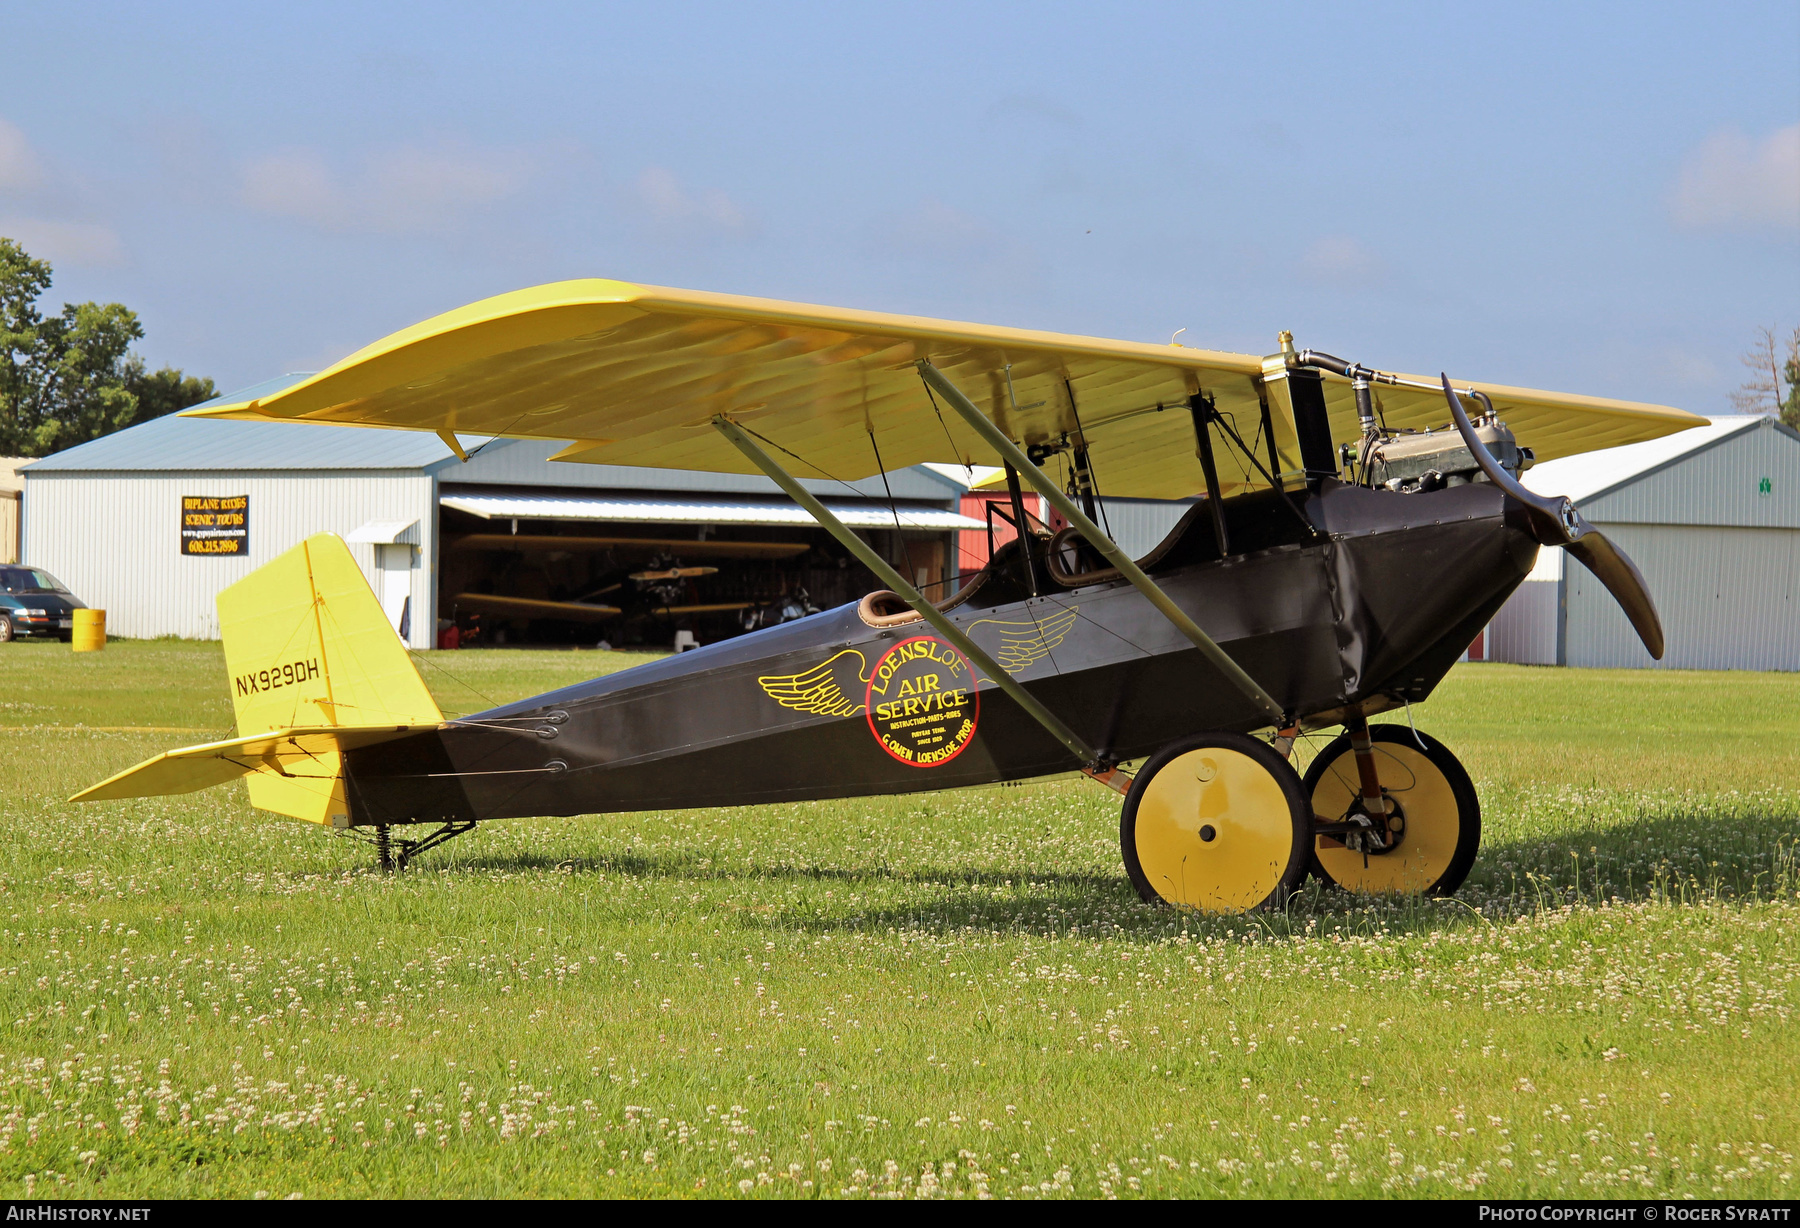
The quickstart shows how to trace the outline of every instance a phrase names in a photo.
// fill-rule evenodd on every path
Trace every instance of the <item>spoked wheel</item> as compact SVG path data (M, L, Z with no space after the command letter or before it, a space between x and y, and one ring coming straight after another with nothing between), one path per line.
M1387 836L1334 838L1319 836L1314 842L1313 870L1331 882L1352 892L1450 895L1461 885L1473 865L1480 839L1480 805L1471 779L1455 756L1435 739L1402 726L1369 726L1377 775L1384 795L1394 806L1385 820ZM1313 810L1327 821L1342 822L1364 815L1359 774L1349 734L1334 739L1310 764L1303 782Z
M1280 906L1303 879L1310 858L1310 814L1300 780L1288 763L1268 745L1240 734L1216 733L1195 736L1170 745L1146 763L1126 796L1120 830L1124 863L1133 884L1145 902L1159 901L1208 912L1240 913L1268 905Z

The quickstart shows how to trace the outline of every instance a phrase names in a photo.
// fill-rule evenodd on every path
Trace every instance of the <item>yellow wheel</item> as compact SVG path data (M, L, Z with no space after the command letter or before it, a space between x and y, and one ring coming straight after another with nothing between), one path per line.
M1303 878L1309 862L1310 817L1299 777L1270 746L1243 735L1216 733L1184 739L1156 754L1137 776L1127 796L1121 820L1121 845L1127 873L1142 898L1209 912L1240 913L1268 905L1280 906Z
M1378 779L1395 812L1384 817L1389 836L1366 839L1353 835L1346 840L1315 837L1314 870L1336 885L1355 892L1449 895L1459 887L1473 865L1480 839L1480 807L1473 784L1455 756L1434 739L1401 726L1370 726ZM1347 733L1334 740L1314 760L1305 774L1305 787L1314 811L1328 822L1352 821L1363 815L1357 766Z

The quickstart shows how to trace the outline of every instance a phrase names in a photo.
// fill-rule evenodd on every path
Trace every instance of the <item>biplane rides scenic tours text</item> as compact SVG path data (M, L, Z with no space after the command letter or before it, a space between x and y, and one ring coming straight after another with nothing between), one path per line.
M245 777L254 806L373 838L388 868L487 819L722 806L935 790L1081 771L1121 793L1124 868L1144 900L1221 913L1279 905L1310 871L1352 891L1449 894L1466 878L1480 842L1479 801L1451 750L1404 722L1371 725L1368 718L1425 699L1549 546L1569 551L1605 583L1653 657L1664 651L1659 617L1638 569L1565 500L1531 493L1517 479L1533 461L1654 438L1706 421L1673 408L1377 370L1292 344L1265 358L582 279L496 296L415 325L275 394L188 411L209 417L435 431L460 455L459 434L565 440L555 460L767 475L888 587L859 601L461 719L444 719L342 540L315 535L224 591L217 599L239 738L165 753L78 794L80 801L182 793ZM1016 534L950 597L931 601L809 491L801 479L854 480L925 462L1002 467ZM1104 531L1099 483L1111 497L1194 500L1176 527L1143 558L1129 558ZM1289 760L1298 733L1342 728L1301 776ZM1026 515L1026 487L1055 508L1054 529Z

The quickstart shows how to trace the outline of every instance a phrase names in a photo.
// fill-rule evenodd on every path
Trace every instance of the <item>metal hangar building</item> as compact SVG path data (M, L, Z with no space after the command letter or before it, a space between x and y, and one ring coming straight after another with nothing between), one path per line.
M1694 669L1800 670L1800 433L1765 415L1729 415L1661 439L1554 460L1529 470L1522 480L1537 493L1569 495L1585 517L1629 554L1644 574L1665 626L1668 650L1660 663L1650 659L1620 609L1592 574L1556 549L1541 550L1536 567L1487 628L1487 659L1527 664Z

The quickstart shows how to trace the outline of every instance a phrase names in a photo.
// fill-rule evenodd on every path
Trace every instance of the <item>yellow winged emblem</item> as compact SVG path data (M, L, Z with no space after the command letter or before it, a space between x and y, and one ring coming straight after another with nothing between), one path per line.
M1017 674L1046 656L1059 645L1078 618L1078 607L1070 607L1055 615L1037 621L1009 621L982 619L970 625L970 634L979 626L992 625L998 629L999 643L995 656L996 661L1011 674Z
M758 681L765 693L784 707L820 716L852 716L864 711L865 705L846 695L845 686L855 689L868 680L863 675L867 663L862 653L855 649L845 649L822 663L796 675L760 676Z

